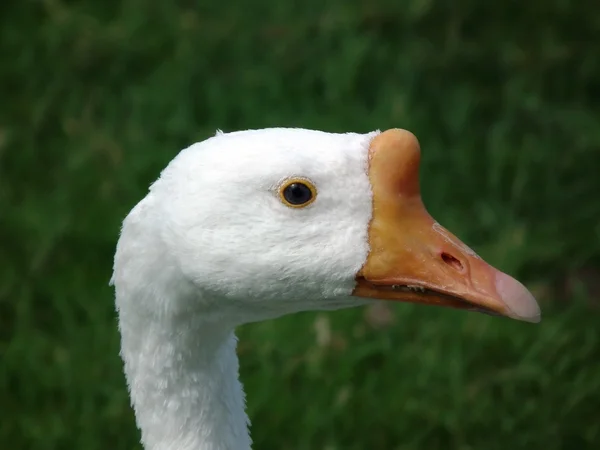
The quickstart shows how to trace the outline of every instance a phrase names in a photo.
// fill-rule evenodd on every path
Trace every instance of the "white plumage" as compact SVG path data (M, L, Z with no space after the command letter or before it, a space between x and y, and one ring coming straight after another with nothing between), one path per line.
M380 132L337 134L298 129L268 129L219 134L182 151L166 168L145 197L125 219L116 252L113 277L122 343L122 356L133 405L145 450L246 450L251 447L243 390L239 381L234 330L239 324L268 319L302 310L333 309L360 305L372 300L351 295L356 287L357 274L365 265L370 251L369 228L373 215L373 188L369 176L370 144ZM279 191L286 180L301 177L317 187L316 200L305 208L291 208L282 202ZM520 292L529 310L507 315L534 321L536 311ZM511 294L520 288L510 285Z

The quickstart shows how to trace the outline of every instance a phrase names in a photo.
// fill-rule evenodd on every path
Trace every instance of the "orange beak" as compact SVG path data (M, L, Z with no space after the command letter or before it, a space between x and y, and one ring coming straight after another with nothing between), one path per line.
M419 176L420 149L416 137L408 131L393 129L380 134L373 139L369 150L369 176L373 193L373 214L369 229L370 252L365 264L357 275L353 296L437 305L482 312L532 322L540 322L540 309L534 297L520 282L489 265L458 239L440 225L427 212L420 197Z

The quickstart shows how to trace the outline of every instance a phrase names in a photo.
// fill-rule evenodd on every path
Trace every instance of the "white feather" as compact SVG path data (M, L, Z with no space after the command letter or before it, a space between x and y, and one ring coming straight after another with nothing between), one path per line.
M371 192L367 171L369 142L379 131L367 134L336 134L300 129L267 129L225 133L218 130L215 136L182 151L162 173L149 192L125 219L117 247L113 274L124 364L133 406L146 450L248 450L251 445L242 387L239 381L234 329L237 325L303 310L351 307L363 302L350 296L356 272L364 265L368 252L367 233L372 211ZM281 202L276 191L283 180L291 177L306 177L318 188L317 200L305 208L289 208Z

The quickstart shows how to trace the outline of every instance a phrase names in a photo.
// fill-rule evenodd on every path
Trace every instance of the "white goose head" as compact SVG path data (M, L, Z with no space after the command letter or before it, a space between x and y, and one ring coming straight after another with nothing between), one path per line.
M418 174L420 151L415 137L404 129L362 134L336 134L300 129L264 129L216 135L181 152L163 172L147 197L124 223L124 235L133 221L131 239L121 239L120 246L133 245L142 253L136 256L133 249L122 248L138 277L148 271L155 272L142 283L147 286L164 281L165 272L182 281L199 295L177 297L186 304L161 305L167 307L209 312L236 322L259 320L300 310L334 308L361 304L361 297L428 303L476 310L534 322L539 320L539 308L530 294L515 280L491 267L428 215L420 199ZM119 281L119 259L117 254L115 277ZM123 285L135 279L121 277Z
M540 321L540 309L531 294L517 281L490 266L429 216L421 201L418 178L420 151L416 138L408 131L394 130L364 134L335 134L299 129L270 129L219 134L182 151L167 167L145 197L126 218L117 249L113 279L115 286L126 372L146 448L247 448L250 439L228 441L226 436L241 435L247 419L233 419L227 414L238 402L243 418L243 400L230 400L220 416L206 385L214 386L208 367L218 365L216 376L223 376L219 343L211 356L201 350L209 344L209 335L224 336L238 324L270 318L300 310L329 309L354 306L377 299L425 303L479 311L534 322ZM179 431L196 416L204 418L193 426L207 432L181 437ZM236 391L234 381L219 389ZM213 362L202 365L190 362L204 359ZM175 401L180 408L166 408ZM237 378L237 364L231 367ZM219 426L223 437L218 442Z
M364 263L368 254L367 227L371 216L372 202L367 171L367 148L373 135L335 134L296 129L271 129L220 134L185 150L169 165L151 189L160 218L161 237L166 246L162 261L168 258L208 302L216 302L208 307L217 314L237 322L251 321L300 310L357 304L348 298L354 287L354 277Z

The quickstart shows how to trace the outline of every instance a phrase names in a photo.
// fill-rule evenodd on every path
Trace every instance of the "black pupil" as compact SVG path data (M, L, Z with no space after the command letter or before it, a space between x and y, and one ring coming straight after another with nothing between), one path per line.
M312 192L305 184L301 183L292 183L284 189L283 193L284 197L290 204L295 205L300 205L306 203L311 200L312 196Z

